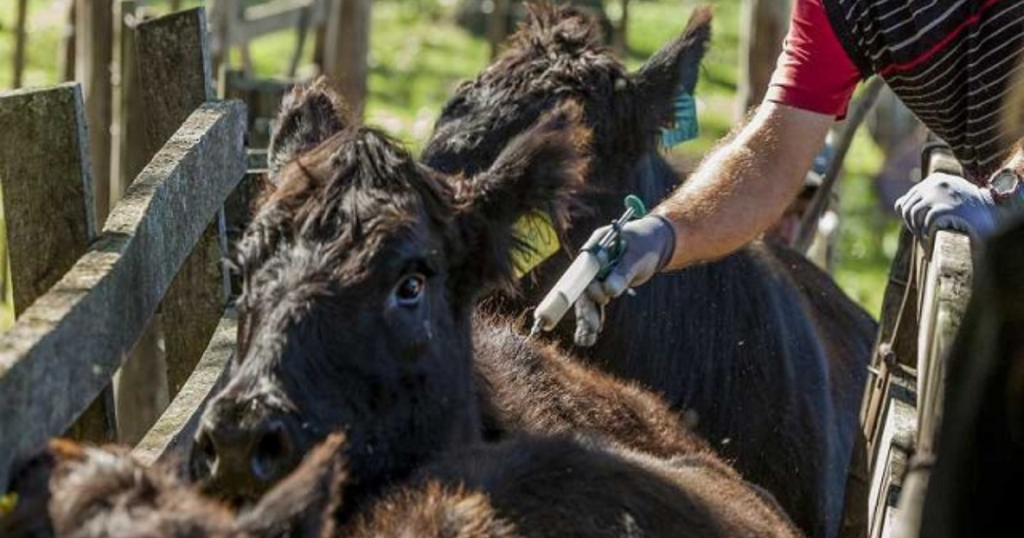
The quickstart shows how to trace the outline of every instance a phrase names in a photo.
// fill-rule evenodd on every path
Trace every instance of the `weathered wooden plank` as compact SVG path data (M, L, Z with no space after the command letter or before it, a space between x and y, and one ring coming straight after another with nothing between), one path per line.
M21 314L41 295L61 278L87 249L96 229L93 207L84 103L80 85L68 83L43 90L17 91L0 97L0 168L0 181L4 194L3 200L16 316Z
M0 490L6 485L6 473L15 455L39 446L46 439L65 430L106 385L123 358L145 328L175 274L202 235L204 228L245 172L244 106L236 102L208 103L192 114L139 176L109 217L101 236L56 285L29 308L9 332L0 337Z
M913 391L913 380L894 375L886 388L884 422L880 427L877 453L873 458L870 492L868 502L868 537L888 537L894 521L899 515L897 504L913 445L913 441L916 430L915 395Z
M136 48L138 59L139 74L146 111L147 146L151 153L155 153L192 111L201 104L214 99L206 34L205 14L203 8L194 8L139 23L136 34Z
M243 11L241 20L234 21L229 33L229 45L242 45L257 37L278 31L295 29L308 14L308 21L315 23L325 20L326 10L326 3L322 0L277 0L248 7Z
M109 196L111 148L110 128L112 105L112 94L110 70L113 57L113 0L77 0L76 23L76 79L82 83L86 109L92 169L95 209L98 223L103 224L109 211Z
M927 275L924 282L918 348L918 390L921 400L918 410L920 417L920 434L917 448L920 453L932 453L936 430L940 421L945 383L946 359L962 320L970 298L973 279L973 261L970 238L965 234L940 230L935 235Z
M136 39L143 99L147 113L147 140L150 147L159 146L191 110L214 98L204 9L196 8L138 24ZM221 268L226 240L221 223L211 218L204 236L173 282L160 308L169 391L171 399L185 382L201 356L221 317L227 300L226 276Z
M172 399L185 383L201 357L223 313L227 298L224 282L223 261L226 254L218 238L223 234L217 221L206 228L202 238L175 278L161 306L168 385Z
M229 309L224 315L202 357L174 400L154 426L132 451L132 455L143 464L148 465L171 458L189 448L203 410L209 398L220 389L225 378L226 367L234 351L237 326L237 317L233 309Z
M114 130L117 142L111 182L111 203L116 204L153 155L146 144L145 108L142 99L136 54L135 29L138 23L146 17L144 8L139 8L135 0L118 0L116 7L118 45L116 49L115 110ZM126 443L138 442L170 401L165 363L161 346L162 336L160 318L158 314L146 329L115 376L113 386L117 396L111 399L116 410L117 440Z
M0 133L0 162L5 163L0 178L8 195L6 216L10 219L9 249L12 257L16 316L22 312L63 276L86 251L96 232L91 193L84 106L80 87L76 84L66 84L45 90L27 92L0 99L0 125L11 126ZM107 407L109 398L99 398L67 435L92 442L106 442L114 439L113 407Z
M152 156L145 146L145 110L141 95L138 68L136 59L135 28L140 20L136 0L120 0L117 5L117 21L119 25L119 40L116 57L115 112L115 129L117 141L115 154L117 157L113 165L117 168L112 178L111 193L111 201L112 205L119 201L125 191Z

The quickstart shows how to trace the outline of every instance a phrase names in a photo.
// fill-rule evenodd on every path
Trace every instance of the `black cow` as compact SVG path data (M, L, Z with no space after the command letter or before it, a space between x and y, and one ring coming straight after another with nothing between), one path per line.
M603 335L584 356L614 373L635 380L665 396L675 409L684 409L699 419L698 430L748 478L772 491L805 531L816 537L835 536L842 514L846 474L858 429L858 413L877 324L824 273L807 260L784 247L756 243L725 259L658 277L608 307ZM711 11L697 8L685 31L632 74L603 47L599 29L588 17L572 8L532 5L530 18L501 55L475 79L460 86L445 106L422 156L425 163L439 171L471 177L487 169L506 145L544 112L569 99L581 104L593 137L586 187L576 199L583 208L571 215L571 231L562 237L562 245L581 246L592 231L621 213L623 196L634 192L651 206L676 187L680 179L658 152L658 135L673 119L673 99L679 91L693 92L710 30ZM562 252L539 266L521 297L490 297L486 303L495 311L519 318L537 303L567 267L572 257ZM572 322L566 322L560 340L570 344Z
M509 331L510 322L475 316L478 294L494 285L513 285L516 219L535 209L561 216L584 172L589 131L579 126L579 107L566 102L510 143L489 169L471 178L453 178L421 165L379 131L355 125L338 115L336 97L321 83L294 91L284 106L275 136L274 160L283 164L274 176L277 188L257 214L240 247L243 291L237 354L227 386L209 403L190 465L211 490L255 499L288 473L315 443L337 429L346 432L348 473L339 521L389 503L380 496L403 484L439 484L443 491L483 491L499 514L528 536L677 536L793 535L797 532L771 496L749 484L679 422L657 398L584 367L565 365L569 358ZM502 439L496 443L481 443L485 431Z

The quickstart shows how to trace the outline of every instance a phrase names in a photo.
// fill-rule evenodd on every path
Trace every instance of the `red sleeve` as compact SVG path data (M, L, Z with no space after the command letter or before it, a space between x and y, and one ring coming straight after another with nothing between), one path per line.
M830 23L821 0L796 0L793 8L790 29L766 94L766 100L814 112L844 117L851 97L861 78L859 70L846 53Z

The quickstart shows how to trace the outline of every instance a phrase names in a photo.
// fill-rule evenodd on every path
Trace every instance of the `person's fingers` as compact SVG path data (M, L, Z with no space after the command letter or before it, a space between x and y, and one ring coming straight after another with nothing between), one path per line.
M619 297L629 287L630 279L625 275L618 271L612 271L608 276L601 284L602 291L609 299Z
M992 234L995 228L994 223L986 219L970 219L957 215L949 213L945 213L931 221L928 231L930 238L937 230L953 230L969 235L972 239L979 240L984 240Z
M931 211L941 210L939 206L934 206L923 200L921 200L910 209L909 224L911 230L920 236L925 236L927 229L924 225L925 219Z
M903 208L905 204L914 191L911 190L898 197L894 204L894 209L897 213L902 214Z
M575 304L576 322L576 327L574 337L574 341L577 346L584 347L590 347L594 345L603 327L603 307L592 301L585 294L579 298Z
M896 205L897 211L908 228L913 229L910 217L910 212L917 202L921 200L921 194L915 190L912 190L899 200Z
M601 282L595 280L588 285L581 297L585 297L599 306L602 306L608 303L612 297L606 293Z
M966 221L955 216L947 206L938 206L932 208L924 218L922 226L922 231L926 236L931 237L936 229L948 229L961 230L965 228L969 229L970 227Z

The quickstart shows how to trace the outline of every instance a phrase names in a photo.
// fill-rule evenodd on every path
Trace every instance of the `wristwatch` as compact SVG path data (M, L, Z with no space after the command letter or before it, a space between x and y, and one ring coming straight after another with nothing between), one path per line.
M1018 172L1011 168L1004 168L996 173L992 178L990 182L990 191L996 204L1002 206L1008 206L1018 204L1024 202L1024 180Z

